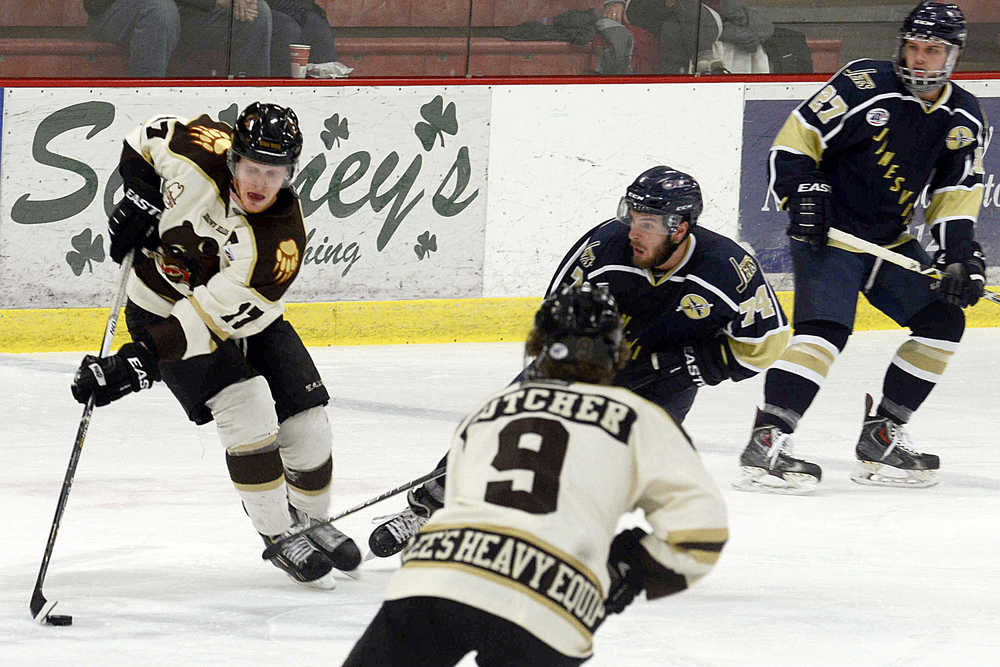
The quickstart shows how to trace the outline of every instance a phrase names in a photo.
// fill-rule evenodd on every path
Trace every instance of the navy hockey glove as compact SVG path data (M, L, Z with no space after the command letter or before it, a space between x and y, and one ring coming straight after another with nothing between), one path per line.
M943 300L950 304L962 307L972 306L984 295L985 277L985 257L979 244L973 241L970 246L971 250L965 259L950 262L945 252L940 249L936 254L934 260L934 267L941 271L942 275L938 288Z
M673 349L660 351L650 354L647 358L634 361L615 377L614 384L626 387L635 391L654 382L665 383L665 388L671 392L679 392L694 386L713 386L731 377L730 363L732 354L726 340L720 337L699 341Z
M610 584L607 598L604 604L607 613L621 613L644 588L645 574L640 555L644 552L639 540L647 534L643 529L636 527L617 534L611 543L607 566L610 577Z
M130 250L142 247L153 249L158 244L157 224L163 210L163 199L161 194L152 187L140 182L136 182L131 185L126 184L123 197L111 214L108 223L110 242L109 255L115 263L120 264L125 256Z
M807 242L815 252L826 246L828 232L833 215L832 206L832 193L830 185L822 179L817 180L798 183L794 193L788 196L786 207L789 214L789 224L786 230L788 236Z
M71 385L72 394L75 400L84 405L93 394L96 406L104 406L130 393L139 391L150 387L153 381L159 379L156 357L143 345L138 343L127 343L121 347L116 354L103 358L90 355L84 357Z

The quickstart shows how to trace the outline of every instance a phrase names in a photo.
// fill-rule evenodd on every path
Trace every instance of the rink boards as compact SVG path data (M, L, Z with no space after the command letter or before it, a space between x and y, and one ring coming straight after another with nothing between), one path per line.
M142 120L167 113L190 117L203 113L231 122L244 104L259 99L293 106L300 119L306 143L294 182L303 203L308 239L300 274L290 294L288 315L310 345L522 340L555 265L576 239L599 221L612 217L623 189L643 168L665 163L698 177L705 196L704 226L737 238L752 238L766 271L781 271L785 217L767 197L766 155L773 131L796 102L814 92L819 82L747 82L728 79L709 83L595 80L569 83L421 81L403 85L364 85L356 82L303 86L134 86L129 82L104 82L101 87L6 87L0 106L0 351L91 350L100 338L107 303L119 278L107 255L106 215L121 193L116 168L122 137ZM1000 248L1000 153L987 151L985 200L977 232L991 262L990 283L997 284ZM982 78L961 83L981 97L987 117L1000 118L1000 83ZM969 311L971 326L996 325L1000 308L984 303ZM893 326L862 301L858 329ZM788 287L787 274L774 274L777 287Z

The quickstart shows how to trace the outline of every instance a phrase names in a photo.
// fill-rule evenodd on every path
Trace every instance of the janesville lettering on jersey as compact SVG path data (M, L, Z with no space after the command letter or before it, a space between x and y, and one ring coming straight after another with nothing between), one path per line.
M531 542L515 536L476 528L458 528L421 531L402 553L403 568L412 563L437 563L470 567L504 577L517 585L545 598L563 609L589 632L593 633L605 618L604 596L597 582L557 556Z
M581 424L597 426L619 441L627 444L632 427L637 417L634 411L628 406L609 399L603 396L562 389L529 386L506 393L487 404L469 424L492 420L525 412L548 412L571 420Z

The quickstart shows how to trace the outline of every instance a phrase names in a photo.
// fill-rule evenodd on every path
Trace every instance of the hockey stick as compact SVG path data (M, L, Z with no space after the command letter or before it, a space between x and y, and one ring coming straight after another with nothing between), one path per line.
M884 247L857 237L849 233L836 228L830 228L828 232L828 238L851 248L862 251L893 264L939 281L942 276L940 271L932 267L924 266L918 261ZM1000 304L1000 294L984 289L983 299Z
M32 617L37 623L62 626L72 624L72 616L50 614L57 602L46 600L42 588L52 554L61 519L64 513L87 431L90 423L95 399L91 396L84 408L57 504L44 553L29 605ZM126 288L134 257L131 250L124 258L121 265L122 275L118 289L111 306L100 350L100 357L107 356L115 334L118 316L126 298Z
M380 502L391 497L442 476L446 474L446 468L442 466L429 473L387 491L379 495L343 511L323 522L311 526L301 531L292 533L278 539L266 547L262 554L262 559L268 560L272 558L285 542L301 535L308 535L322 525L328 524Z

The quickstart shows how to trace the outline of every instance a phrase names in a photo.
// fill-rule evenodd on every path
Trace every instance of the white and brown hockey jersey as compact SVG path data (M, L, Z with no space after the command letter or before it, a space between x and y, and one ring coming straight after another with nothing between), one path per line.
M143 124L125 138L121 172L144 174L163 193L164 209L158 227L160 246L153 252L136 258L133 276L128 285L128 298L144 309L168 319L167 326L150 329L160 358L186 358L212 351L220 341L257 334L281 316L284 310L283 296L297 276L306 241L302 214L298 200L290 188L282 188L274 204L263 213L245 214L230 193L231 178L225 158L232 141L230 126L204 115L190 120L167 116L157 117Z
M609 580L606 562L620 517L640 507L653 531L641 541L650 558L653 577L647 577L647 597L653 598L679 591L711 570L728 536L725 507L719 491L684 432L661 408L623 388L554 381L532 381L513 385L491 397L459 426L449 452L445 502L402 553L403 565L390 582L387 599L433 595L473 606L518 624L565 655L584 657L592 652L592 634L604 619ZM657 586L658 575L671 586Z

